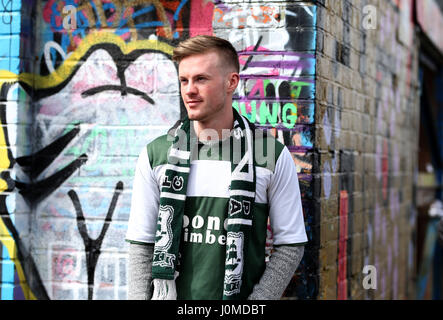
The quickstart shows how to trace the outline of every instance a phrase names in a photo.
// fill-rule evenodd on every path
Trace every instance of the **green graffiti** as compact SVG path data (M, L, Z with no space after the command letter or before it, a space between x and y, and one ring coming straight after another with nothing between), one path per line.
M298 99L300 96L301 91L303 87L307 86L311 86L311 84L307 82L297 81L295 82L291 82L290 85L290 94L292 99Z
M272 103L272 114L267 106L267 105L263 100L260 106L259 112L260 116L260 122L267 123L268 123L275 127L278 122L278 113L280 104L278 103Z
M269 124L274 127L278 125L279 121L279 118L281 118L281 122L283 126L289 129L293 128L297 120L297 107L295 103L287 103L283 105L283 109L280 102L273 102L272 104L262 101L259 106L258 111L259 117L258 121L260 125L264 125ZM256 123L257 113L257 101L253 100L248 102L243 102L234 101L233 106L237 111L248 119L252 123ZM250 113L246 109L246 103L250 108Z
M297 106L293 103L286 103L283 107L282 113L282 117L283 125L287 128L289 129L293 128L297 120ZM290 113L288 116L288 111L290 111Z

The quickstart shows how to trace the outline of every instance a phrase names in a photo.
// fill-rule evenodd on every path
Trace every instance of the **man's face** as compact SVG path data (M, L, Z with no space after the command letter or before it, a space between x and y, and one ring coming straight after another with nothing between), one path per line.
M181 86L181 95L188 113L188 119L203 122L207 122L216 118L222 113L228 110L232 107L229 97L233 91L231 83L232 75L233 74L227 66L223 66L222 60L216 52L212 51L205 53L191 56L183 58L179 64L179 78Z

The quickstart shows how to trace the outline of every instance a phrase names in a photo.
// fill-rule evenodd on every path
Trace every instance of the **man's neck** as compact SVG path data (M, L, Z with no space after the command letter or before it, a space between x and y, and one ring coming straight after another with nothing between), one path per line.
M197 136L200 141L206 141L223 140L230 135L230 131L233 127L234 118L232 109L228 109L229 111L224 113L222 117L215 118L208 121L194 121L194 130Z

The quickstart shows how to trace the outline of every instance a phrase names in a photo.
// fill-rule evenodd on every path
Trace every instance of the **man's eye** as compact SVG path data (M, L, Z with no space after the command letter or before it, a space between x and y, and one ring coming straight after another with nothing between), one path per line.
M184 84L187 83L187 80L185 79L181 79L180 82L180 83Z
M207 79L204 77L199 77L198 76L197 81L203 81Z

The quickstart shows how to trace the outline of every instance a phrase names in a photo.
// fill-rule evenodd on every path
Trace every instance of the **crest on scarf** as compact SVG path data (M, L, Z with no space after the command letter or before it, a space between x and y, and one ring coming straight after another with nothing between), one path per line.
M226 259L225 263L226 269L224 285L224 295L228 296L240 293L241 284L242 280L241 279L243 267L243 256L244 232L227 232L226 253Z
M240 213L242 209L242 204L241 202L231 198L229 204L229 215L231 216Z
M174 176L172 183L172 186L175 191L180 191L183 187L184 181L183 177L179 176Z
M250 211L250 201L244 200L242 201L245 215L249 215Z
M173 216L174 211L173 207L168 205L164 205L159 207L159 214L157 227L156 234L154 256L153 262L153 266L172 267L175 259L175 255L167 253L167 250L171 247L172 243L172 234L171 223Z

